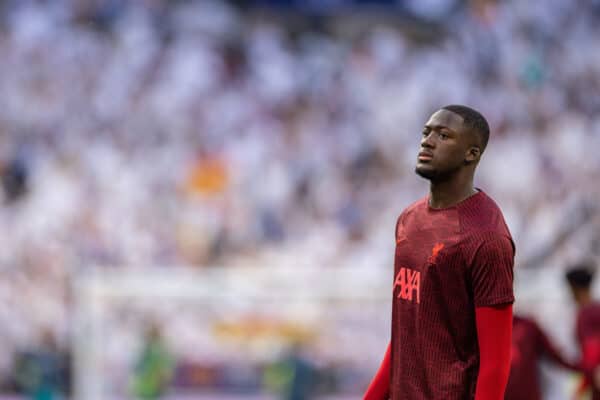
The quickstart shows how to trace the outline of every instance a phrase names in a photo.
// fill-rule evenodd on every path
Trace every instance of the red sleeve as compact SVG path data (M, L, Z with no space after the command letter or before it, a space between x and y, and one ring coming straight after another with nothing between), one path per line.
M379 369L370 384L363 398L365 400L386 400L389 398L390 372L391 345L389 343L383 360Z
M582 343L581 354L582 358L581 363L581 367L586 376L591 377L593 374L594 369L600 365L600 337L591 337L593 338L588 338Z
M480 356L480 368L476 388L475 400L503 400L510 370L512 329L512 304L496 307L476 307L476 323Z
M514 302L513 287L514 248L510 238L492 232L488 232L472 238L475 249L471 251L470 262L470 273L475 305L477 307L488 307L506 304Z

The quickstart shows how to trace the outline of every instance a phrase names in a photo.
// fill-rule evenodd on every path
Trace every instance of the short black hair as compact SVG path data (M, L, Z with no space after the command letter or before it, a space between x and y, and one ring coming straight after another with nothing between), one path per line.
M490 131L488 122L482 114L476 110L467 106L461 105L447 105L442 108L443 110L447 110L459 115L463 118L463 123L478 135L482 146L481 152L485 151L489 138Z
M574 287L579 288L588 289L591 285L593 280L594 272L593 268L589 264L581 263L583 264L578 264L572 267L566 272L565 277L569 284Z

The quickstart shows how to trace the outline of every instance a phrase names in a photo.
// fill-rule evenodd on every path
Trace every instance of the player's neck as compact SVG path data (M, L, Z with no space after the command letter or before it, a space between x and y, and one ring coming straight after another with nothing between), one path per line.
M577 300L578 305L580 308L589 305L591 302L592 304L592 297L590 292L581 292Z
M468 179L462 182L453 181L435 182L430 182L429 206L435 209L447 208L459 203L478 192L473 186L473 179Z

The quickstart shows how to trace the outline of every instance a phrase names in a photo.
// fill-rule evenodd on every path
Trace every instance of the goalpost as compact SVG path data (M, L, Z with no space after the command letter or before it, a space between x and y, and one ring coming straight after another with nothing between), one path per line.
M74 356L74 398L90 400L110 399L112 395L126 396L127 376L139 344L140 327L149 321L157 321L161 326L167 343L177 358L236 363L269 361L274 359L290 342L300 338L307 341L310 355L319 363L340 363L364 369L371 373L378 364L389 339L389 321L391 302L390 272L383 268L323 268L238 267L234 268L154 268L139 270L129 270L114 268L98 268L75 279L74 286L75 299L73 352Z

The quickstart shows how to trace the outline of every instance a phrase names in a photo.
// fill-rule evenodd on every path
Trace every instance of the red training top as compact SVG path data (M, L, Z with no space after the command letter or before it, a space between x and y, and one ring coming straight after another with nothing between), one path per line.
M514 244L501 212L493 200L481 191L456 205L445 209L434 209L428 206L428 198L421 199L406 209L398 219L396 231L395 278L393 289L390 397L394 400L462 400L474 398L480 362L475 309L513 303L513 276Z
M578 313L576 324L576 336L580 347L582 360L581 365L588 382L593 382L592 374L596 368L600 367L600 303L591 303L581 308ZM600 400L600 388L592 384L592 400Z

